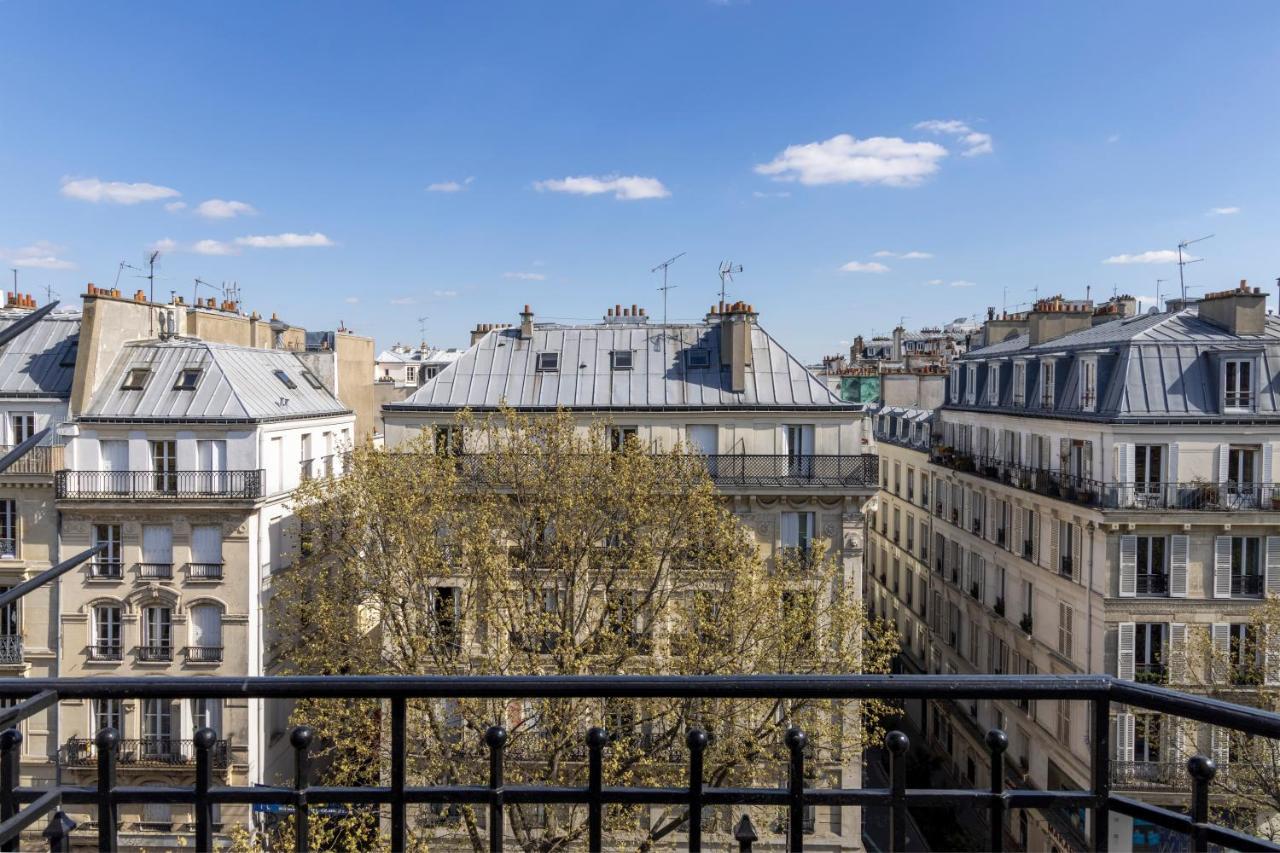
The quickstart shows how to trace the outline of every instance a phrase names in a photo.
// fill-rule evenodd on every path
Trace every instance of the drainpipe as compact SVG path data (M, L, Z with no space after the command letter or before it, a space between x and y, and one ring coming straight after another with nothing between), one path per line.
M1092 653L1093 641L1092 620L1094 573L1094 538L1096 530L1096 524L1091 520L1087 526L1089 537L1089 557L1088 580L1087 610L1086 623L1088 627L1086 634L1086 672L1092 672Z

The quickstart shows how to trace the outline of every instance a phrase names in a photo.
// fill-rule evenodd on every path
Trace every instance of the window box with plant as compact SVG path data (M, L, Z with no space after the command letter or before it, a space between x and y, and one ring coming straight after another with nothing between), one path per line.
M1024 614L1021 618L1019 624L1020 629L1029 636L1032 634L1033 624L1033 620L1030 614Z

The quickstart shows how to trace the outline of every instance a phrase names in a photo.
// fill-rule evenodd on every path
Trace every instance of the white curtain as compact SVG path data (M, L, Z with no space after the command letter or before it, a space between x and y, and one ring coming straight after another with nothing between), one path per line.
M129 444L127 440L113 440L100 440L101 470L109 472L123 472L129 470Z
M220 525L194 525L192 529L192 563L222 563L222 533Z
M172 528L167 525L143 525L142 562L154 564L172 564Z
M222 647L221 628L221 609L213 605L200 605L192 608L190 612L191 630L191 644L195 647Z
M227 469L227 442L223 440L197 440L197 450L199 470L203 472L200 478L205 481L200 484L201 488L208 491L217 492L224 490L226 483L225 473Z

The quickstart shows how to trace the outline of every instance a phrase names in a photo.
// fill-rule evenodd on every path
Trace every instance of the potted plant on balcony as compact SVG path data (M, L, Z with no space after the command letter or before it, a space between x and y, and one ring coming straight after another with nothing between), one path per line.
M1003 617L1005 613L1005 605L1003 597L998 596L995 600L993 607L995 613L999 616Z
M1032 634L1033 622L1032 618L1030 614L1024 614L1019 622L1019 626L1023 632L1029 636Z

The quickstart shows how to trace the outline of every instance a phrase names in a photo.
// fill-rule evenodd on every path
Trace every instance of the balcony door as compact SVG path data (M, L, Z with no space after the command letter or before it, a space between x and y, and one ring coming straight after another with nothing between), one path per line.
M172 701L165 699L144 699L143 704L143 712L141 724L142 740L142 751L145 756L152 758L167 758L178 753L174 748L173 715Z
M191 636L191 646L197 649L221 650L222 646L221 623L221 609L214 605L200 605L190 608Z
M103 473L102 491L115 494L127 494L130 489L129 441L120 439L104 439L99 441L100 457L100 469Z
M176 440L154 440L150 442L153 481L153 489L158 492L172 493L177 491L177 465Z
M787 475L794 477L811 477L813 473L814 426L810 424L789 424L783 426L784 451L787 461Z
M212 494L220 494L226 492L227 482L227 442L223 440L197 440L198 465L200 472L200 488Z
M144 577L166 577L170 571L172 566L172 527L168 525L142 525L142 555L140 575Z

